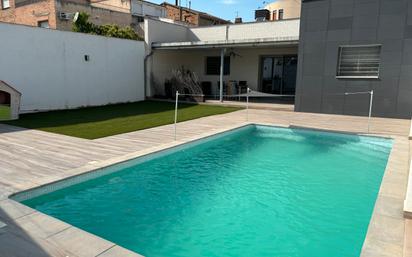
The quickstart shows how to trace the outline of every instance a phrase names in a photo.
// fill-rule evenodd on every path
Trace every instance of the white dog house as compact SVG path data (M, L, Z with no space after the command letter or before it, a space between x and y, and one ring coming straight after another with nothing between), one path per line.
M10 119L14 120L19 118L20 107L21 93L5 82L0 80L0 105L6 105L10 107Z

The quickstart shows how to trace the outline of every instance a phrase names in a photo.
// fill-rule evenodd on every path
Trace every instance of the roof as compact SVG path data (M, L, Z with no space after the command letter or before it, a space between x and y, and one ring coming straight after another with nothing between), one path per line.
M163 2L163 3L159 5L164 6L170 6L176 8L183 8L181 9L187 12L191 12L195 14L197 14L204 17L215 20L219 20L220 22L227 23L233 23L229 21L218 17L207 13L205 12L198 11L190 8L184 7L180 7L173 4L167 2Z
M19 95L22 95L21 92L16 89L4 81L2 80L0 80L0 87L2 86L7 88L9 90L6 92L11 93L13 92ZM4 90L3 88L2 92Z
M216 48L239 47L249 47L288 46L297 46L299 43L299 37L284 37L282 38L264 38L260 39L230 40L203 41L178 42L162 43L152 43L152 49L166 50L181 49L209 49Z

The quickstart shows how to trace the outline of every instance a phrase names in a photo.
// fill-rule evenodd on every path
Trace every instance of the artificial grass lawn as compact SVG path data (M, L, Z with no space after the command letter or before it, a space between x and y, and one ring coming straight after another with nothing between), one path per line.
M54 111L41 113L26 114L20 115L20 119L15 121L6 121L4 123L16 126L61 134L88 139L95 139L118 134L140 130L144 129L174 123L174 103L151 101L143 101L134 103L110 105L99 107L94 107L71 110ZM179 104L178 121L184 121L212 115L221 114L232 112L240 109L240 108L190 104Z
M9 106L1 105L0 106L0 120L5 120L10 119L10 108Z

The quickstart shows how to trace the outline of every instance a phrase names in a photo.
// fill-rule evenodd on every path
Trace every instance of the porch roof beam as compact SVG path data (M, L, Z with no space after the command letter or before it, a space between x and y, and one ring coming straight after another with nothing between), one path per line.
M243 41L204 41L182 42L158 43L153 43L152 46L153 49L164 50L187 49L210 49L217 48L222 49L220 48L241 47L262 47L285 46L296 46L300 43L298 39L291 39L289 40L280 41L278 40L265 40Z
M220 102L223 102L223 94L224 84L223 80L224 72L224 59L226 51L226 48L222 48L221 51L221 55L220 72L220 78L219 97Z

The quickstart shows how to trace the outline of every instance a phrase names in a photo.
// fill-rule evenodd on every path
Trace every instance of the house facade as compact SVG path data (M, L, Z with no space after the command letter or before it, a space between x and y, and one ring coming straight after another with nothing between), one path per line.
M372 116L411 118L412 112L412 1L396 0L391 1L381 0L371 1L355 0L351 1L321 0L303 0L300 33L299 61L295 107L295 111L352 115L368 115L370 94L346 94L349 93L374 91Z
M264 9L269 10L270 14L270 19L272 20L293 19L300 18L301 8L301 0L278 0L274 2L267 5L266 5Z
M132 15L137 17L140 22L144 22L144 17L148 16L151 17L166 18L166 8L163 6L146 1L138 0L131 0L131 11Z
M161 4L166 10L166 18L170 19L174 21L181 22L194 26L205 26L225 24L229 24L231 22L206 13L194 10L190 8L183 7L165 2Z
M164 95L167 83L172 77L174 70L183 67L195 73L201 85L208 85L203 94L216 96L220 94L219 86L222 79L226 94L237 94L235 84L242 84L256 91L279 95L295 95L299 30L299 19L269 22L232 24L202 27L194 27L168 23L148 18L145 22L145 38L148 49L146 65L146 79L147 91L149 96ZM221 77L220 66L222 59L224 64L224 72Z
M0 22L4 22L39 27L48 28L66 31L71 31L72 27L72 22L74 13L79 12L85 12L90 14L90 21L98 25L107 24L117 24L121 26L133 26L135 22L130 13L130 2L118 0L104 0L106 1L88 0L1 0L0 18Z

